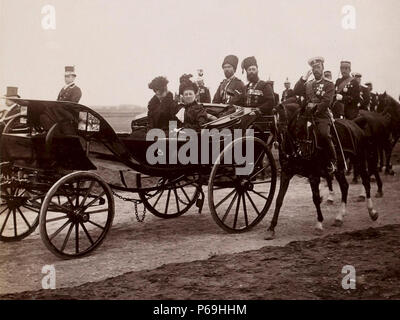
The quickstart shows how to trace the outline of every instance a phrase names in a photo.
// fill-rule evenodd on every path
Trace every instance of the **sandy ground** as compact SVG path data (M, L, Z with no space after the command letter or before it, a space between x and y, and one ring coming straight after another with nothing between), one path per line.
M172 220L164 220L148 215L144 224L137 223L133 213L132 205L120 201L116 201L116 218L112 229L103 245L91 255L83 259L66 261L59 260L44 247L37 232L19 243L0 243L0 294L37 290L42 289L42 268L46 265L54 265L56 270L56 284L57 288L78 286L90 282L100 281L129 272L154 269L165 264L188 262L207 259L214 256L256 250L266 246L272 247L283 246L292 241L308 240L322 236L314 232L316 215L308 182L302 178L295 178L290 188L282 210L275 240L267 242L262 238L272 214L272 207L263 222L250 232L238 235L227 234L216 225L208 213L207 203L202 214L198 214L195 207L182 217ZM340 228L331 226L339 206L339 191L335 183L336 201L333 206L323 205L323 211L325 215L325 235L400 223L400 199L399 195L400 175L384 177L384 199L374 199L374 204L380 215L378 222L372 222L369 218L365 203L356 202L360 187L351 185L349 198L348 211L344 226ZM374 192L377 186L373 186Z
M378 228L372 228L306 241L295 241L283 247L265 247L258 250L212 257L207 260L176 264L169 264L155 269L129 273L109 279L72 288L60 289L53 291L44 290L3 296L0 299L199 299L363 299L400 299L400 257L396 253L400 244L400 225L390 225ZM345 290L342 285L344 275L342 267L349 264L355 268L355 288Z

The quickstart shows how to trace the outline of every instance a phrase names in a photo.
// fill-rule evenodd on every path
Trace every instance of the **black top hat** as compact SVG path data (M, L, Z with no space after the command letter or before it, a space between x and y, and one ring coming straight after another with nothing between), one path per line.
M18 94L18 88L16 87L7 87L6 90L6 95L5 93L4 97L9 98L20 98L20 96Z

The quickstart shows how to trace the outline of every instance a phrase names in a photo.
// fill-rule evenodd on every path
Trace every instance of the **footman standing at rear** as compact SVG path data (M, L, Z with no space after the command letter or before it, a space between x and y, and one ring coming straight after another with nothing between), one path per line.
M75 84L76 75L74 66L66 66L65 69L65 76L64 74L65 81L65 85L61 90L58 96L57 101L66 101L70 102L79 103L80 99L81 99L82 95L81 89Z

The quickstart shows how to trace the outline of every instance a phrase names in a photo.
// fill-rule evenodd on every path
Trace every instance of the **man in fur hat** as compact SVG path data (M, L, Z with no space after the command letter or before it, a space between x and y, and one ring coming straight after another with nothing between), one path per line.
M233 55L229 55L223 60L222 66L225 76L225 78L220 84L217 91L214 96L213 103L219 103L237 105L243 105L243 97L245 90L245 86L243 82L234 75L236 71L238 63L238 57Z
M76 75L74 66L66 66L65 69L65 75L64 77L65 81L65 85L61 90L58 96L57 101L66 101L70 102L79 103L80 100L82 95L81 89L75 84Z
M282 98L281 102L283 102L289 99L290 98L295 97L294 91L290 88L291 84L288 78L286 78L286 81L284 83L285 90L282 93Z
M296 95L304 97L308 107L314 109L315 118L319 140L326 151L326 155L328 160L328 172L332 174L336 169L336 161L337 163L336 151L330 133L331 122L330 119L329 110L335 91L334 83L323 77L324 62L324 58L320 57L316 57L309 60L308 62L312 69L307 72L304 76L299 79L295 86L294 91ZM312 73L314 75L314 79L309 81L308 80Z
M359 84L355 78L351 76L351 61L341 61L340 69L342 77L338 79L335 84L336 95L334 97L334 103L332 107L335 117L344 117L347 119L351 120L355 119L358 115L359 111L360 93L360 88Z
M244 106L249 107L259 108L263 113L270 114L272 110L275 105L275 99L273 89L270 83L259 79L258 70L258 66L256 58L253 56L247 58L243 60L242 65L242 69L246 71L247 79L249 81L246 86Z

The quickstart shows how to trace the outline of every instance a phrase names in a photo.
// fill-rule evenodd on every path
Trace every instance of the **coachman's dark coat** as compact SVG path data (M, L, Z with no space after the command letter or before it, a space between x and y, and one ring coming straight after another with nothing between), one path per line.
M58 96L57 101L66 101L70 102L79 103L80 100L82 96L82 93L80 88L74 84L72 85L71 85L66 88L62 88Z

